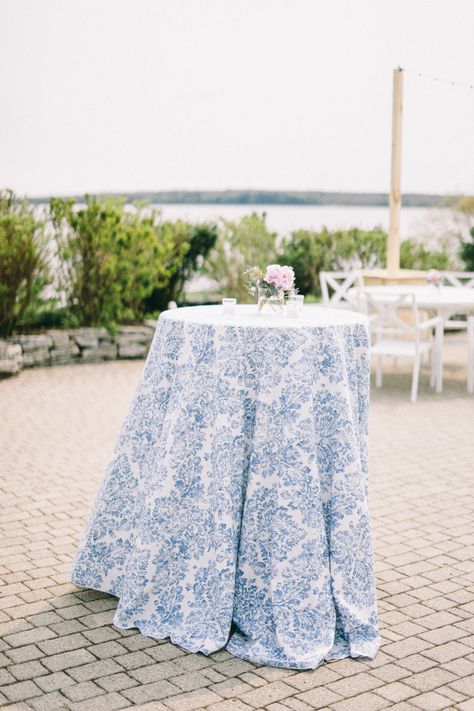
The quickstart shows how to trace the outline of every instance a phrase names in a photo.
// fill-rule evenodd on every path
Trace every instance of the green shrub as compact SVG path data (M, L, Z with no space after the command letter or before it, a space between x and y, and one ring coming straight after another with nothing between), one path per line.
M189 225L181 221L173 222L159 222L160 214L158 209L151 207L142 207L131 213L127 212L123 217L123 228L118 247L117 278L120 290L121 305L118 320L135 320L140 318L147 312L156 310L151 307L149 300L155 289L168 290L171 279L182 266L189 244L186 238L189 232Z
M74 200L55 198L51 200L50 209L52 222L54 226L60 263L59 288L65 293L69 314L82 326L105 324L110 325L116 322L138 320L144 315L147 300L156 287L164 288L181 264L187 248L186 241L176 238L176 231L166 223L159 223L159 211L155 208L142 205L132 210L125 209L123 202L115 200L102 200L87 196L85 206L77 206Z
M210 250L214 247L217 237L217 226L211 223L194 225L179 220L175 222L162 222L159 228L166 232L170 232L177 247L181 247L179 260L166 286L159 288L155 288L150 296L146 301L146 311L165 310L170 299L178 302L182 301L186 284L202 266Z
M258 265L263 266L276 261L276 233L270 232L267 227L264 214L260 215L254 213L243 217L237 221L221 219L219 224L217 240L203 266L203 273L217 283L217 287L223 295L236 297L240 303L252 301L252 297L247 292L242 275L246 268Z
M451 257L442 244L442 250L428 250L420 243L408 239L401 242L400 249L400 267L403 269L408 269L427 270L431 269L446 270L451 267Z
M292 266L295 272L295 281L301 293L320 295L319 271L333 271L360 268L371 268L380 266L384 263L386 248L386 234L379 229L366 231L355 228L348 230L332 231L324 227L321 231L301 230L294 231L288 239L284 240L278 262Z
M42 294L49 280L47 246L44 221L37 219L25 200L19 201L13 192L8 190L0 193L0 336L5 337L42 302Z
M464 261L465 265L466 271L474 271L474 227L470 229L470 234L471 240L465 242L461 245L460 254L461 259Z

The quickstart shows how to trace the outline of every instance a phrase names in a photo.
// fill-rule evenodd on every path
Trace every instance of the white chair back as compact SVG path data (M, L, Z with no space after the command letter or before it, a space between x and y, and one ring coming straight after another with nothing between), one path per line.
M381 294L365 291L362 295L366 314L369 318L373 329L379 338L385 336L409 338L415 340L419 340L419 314L415 295L411 293L404 294L385 292Z
M450 286L466 288L474 288L474 272L465 272L443 271L441 275L443 283Z
M358 271L344 272L329 272L321 271L319 275L322 297L324 306L333 307L358 308L357 290L362 289L364 285L362 272ZM356 291L349 292L356 287Z

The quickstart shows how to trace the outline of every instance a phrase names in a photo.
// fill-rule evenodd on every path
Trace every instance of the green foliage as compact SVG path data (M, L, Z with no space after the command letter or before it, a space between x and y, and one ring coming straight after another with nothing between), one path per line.
M7 190L0 193L0 336L7 337L16 325L22 321L34 307L41 303L43 290L48 281L47 241L45 235L44 222L35 217L26 200L19 201L12 191Z
M386 248L386 234L379 229L368 231L361 230L357 228L341 231L332 231L324 227L321 231L301 230L294 231L289 238L283 242L281 252L278 259L279 263L291 265L295 272L295 282L302 294L320 294L320 288L318 275L320 271L332 271L356 268L370 268L380 266L384 263Z
M159 222L159 213L155 208L143 207L132 213L124 213L123 218L123 228L118 247L117 276L120 291L121 307L116 320L134 320L143 316L146 311L153 310L148 304L149 299L156 288L167 290L170 280L180 268L189 246L186 238L190 227L186 222Z
M164 222L160 225L160 229L171 233L175 243L180 249L181 258L178 263L166 286L154 289L151 295L146 301L146 311L164 310L171 299L179 303L183 298L185 285L199 269L204 262L210 250L214 247L217 237L217 226L212 224L204 224L192 225L179 220L175 222Z
M132 211L125 209L123 202L115 200L102 200L87 196L85 207L77 206L74 200L52 198L50 206L51 217L55 231L61 268L59 274L59 288L65 292L68 311L78 324L85 326L135 320L143 317L146 301L156 287L164 287L180 265L187 247L184 240L178 239L170 223L159 223L159 212L154 208L140 205Z
M465 265L466 271L474 271L474 227L470 229L470 234L471 240L468 242L464 242L461 247L460 254L461 259L464 261Z
M451 267L449 254L444 248L434 251L428 250L420 243L409 239L401 242L400 249L400 267L403 269L427 270L432 268L439 270L447 270Z
M263 266L275 262L277 233L270 232L266 225L264 214L260 215L254 213L243 217L239 221L224 220L220 221L217 240L203 266L203 273L216 282L222 294L237 298L240 303L249 302L253 300L246 290L245 281L242 275L247 268L258 265Z

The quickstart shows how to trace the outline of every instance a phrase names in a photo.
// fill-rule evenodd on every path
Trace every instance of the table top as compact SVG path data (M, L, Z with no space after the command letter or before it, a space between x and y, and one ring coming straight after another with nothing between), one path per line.
M447 308L452 307L469 310L474 309L474 289L461 287L443 286L439 288L433 285L380 285L378 286L368 286L364 288L364 291L375 294L414 294L418 305L423 308Z
M325 308L317 304L305 305L298 317L291 317L285 314L281 316L263 311L259 313L256 305L237 305L235 315L224 315L222 305L183 307L166 311L160 315L160 319L198 323L210 325L219 325L252 328L260 328L297 329L312 327L322 327L341 326L355 324L367 325L367 318L363 315L348 310Z

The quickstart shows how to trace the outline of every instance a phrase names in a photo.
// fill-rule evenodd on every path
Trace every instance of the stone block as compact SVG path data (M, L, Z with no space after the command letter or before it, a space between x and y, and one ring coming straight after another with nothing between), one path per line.
M22 365L22 360L14 359L0 359L0 374L10 375L18 373L21 369Z
M106 328L100 327L102 328L83 328L77 329L72 332L71 333L76 343L82 348L97 348L101 339L109 340L109 335Z
M22 348L20 344L7 341L3 340L0 340L0 358L8 359L22 356Z
M53 348L62 348L66 347L70 344L71 338L69 332L64 330L51 330L47 331L47 335L51 337L53 342Z
M13 341L20 344L24 353L28 353L39 350L39 351L48 350L53 346L53 340L51 336L46 334L39 335L22 335L12 338Z
M119 341L118 346L118 358L141 358L145 357L148 349L146 345L142 343L135 343L121 344Z
M106 344L95 347L85 348L81 349L80 358L85 361L89 362L93 362L105 360L112 360L117 358L117 346L114 344Z
M146 343L150 340L152 336L151 329L147 327L141 326L122 326L119 330L116 338L117 342L128 340L128 342L137 342Z
M68 342L67 345L55 347L51 349L50 353L52 364L60 364L70 362L76 359L80 354L80 350L77 344Z
M48 365L51 363L50 350L45 348L29 351L25 351L23 354L23 367L31 367L44 365Z
M153 319L145 319L143 325L149 329L155 330L157 325L158 321Z

